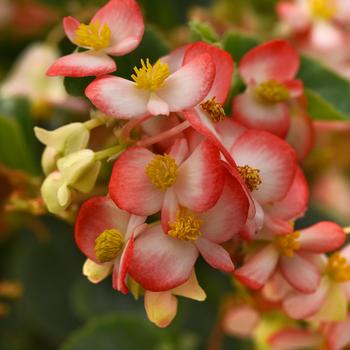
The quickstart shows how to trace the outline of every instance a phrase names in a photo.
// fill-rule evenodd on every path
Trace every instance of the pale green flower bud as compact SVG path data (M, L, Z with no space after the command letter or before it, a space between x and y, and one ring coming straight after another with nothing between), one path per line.
M41 161L41 165L45 175L49 175L51 173L56 170L56 163L59 157L59 155L55 148L49 147L46 147L42 155Z

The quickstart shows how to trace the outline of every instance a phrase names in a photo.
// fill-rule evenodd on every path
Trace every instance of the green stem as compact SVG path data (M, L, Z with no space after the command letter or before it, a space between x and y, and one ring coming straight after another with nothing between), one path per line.
M98 118L94 118L89 120L84 123L85 127L89 130L91 130L105 123L104 122L102 119Z
M101 160L117 155L123 151L126 147L125 145L117 145L115 146L114 146L98 152L95 152L95 159L97 160Z

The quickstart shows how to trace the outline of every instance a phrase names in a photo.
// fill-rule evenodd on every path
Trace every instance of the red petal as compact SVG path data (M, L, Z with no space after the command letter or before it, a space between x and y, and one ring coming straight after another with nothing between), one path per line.
M79 27L80 23L78 20L73 17L69 16L68 17L64 17L63 22L63 26L65 33L71 42L75 44L75 40L74 42L75 36L75 32L78 27Z

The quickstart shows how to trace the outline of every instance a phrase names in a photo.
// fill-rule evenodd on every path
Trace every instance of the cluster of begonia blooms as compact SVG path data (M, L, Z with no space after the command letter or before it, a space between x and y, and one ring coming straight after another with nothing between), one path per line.
M238 64L238 73L247 88L233 99L231 116L225 112L235 66L232 56L217 46L202 42L195 42L176 49L153 63L145 56L127 79L119 77L116 63L110 56L128 55L142 40L144 25L140 8L134 0L111 0L98 11L89 24L83 24L71 17L64 18L64 29L69 39L84 50L58 59L48 70L48 75L72 77L97 76L84 93L97 109L88 122L68 124L53 131L35 128L36 136L46 147L42 160L44 172L47 176L42 186L42 195L50 212L58 214L70 207L79 193L90 193L94 187L104 160L114 161L107 194L90 198L81 205L75 224L75 237L78 247L87 257L82 271L91 282L97 283L112 274L112 288L125 294L130 291L136 298L143 295L147 317L161 328L169 325L177 313L177 295L201 301L207 296L196 278L195 267L199 255L212 267L230 275L246 296L227 310L223 323L228 332L238 335L252 335L255 326L263 316L259 302L261 298L294 320L308 321L311 328L286 328L271 338L270 345L275 349L298 349L304 339L318 341L326 337L330 350L339 350L350 341L345 324L349 323L347 307L350 296L350 247L341 248L347 238L343 228L332 222L320 222L302 229L295 229L294 222L306 212L308 200L308 186L299 164L312 148L313 134L312 125L306 113L302 81L295 79L299 68L299 56L287 41L275 40L261 45L248 52ZM104 125L112 130L114 146L97 151L89 148L91 130Z

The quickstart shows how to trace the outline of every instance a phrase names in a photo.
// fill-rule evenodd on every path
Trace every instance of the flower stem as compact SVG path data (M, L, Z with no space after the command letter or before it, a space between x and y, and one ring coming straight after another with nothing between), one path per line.
M98 152L95 152L95 159L98 160L103 160L103 159L118 155L118 154L122 152L126 147L125 145L117 145L115 146L114 146Z
M186 120L180 124L168 130L153 137L150 137L145 139L138 142L137 145L142 147L146 147L170 138L178 134L191 126L191 124Z
M151 117L151 115L149 115L149 116L137 118L130 119L123 127L120 134L122 138L127 140L128 139L130 138L130 135L133 128L142 123Z
M98 118L93 118L89 120L84 123L85 127L89 130L91 130L105 123L104 122L102 119Z

